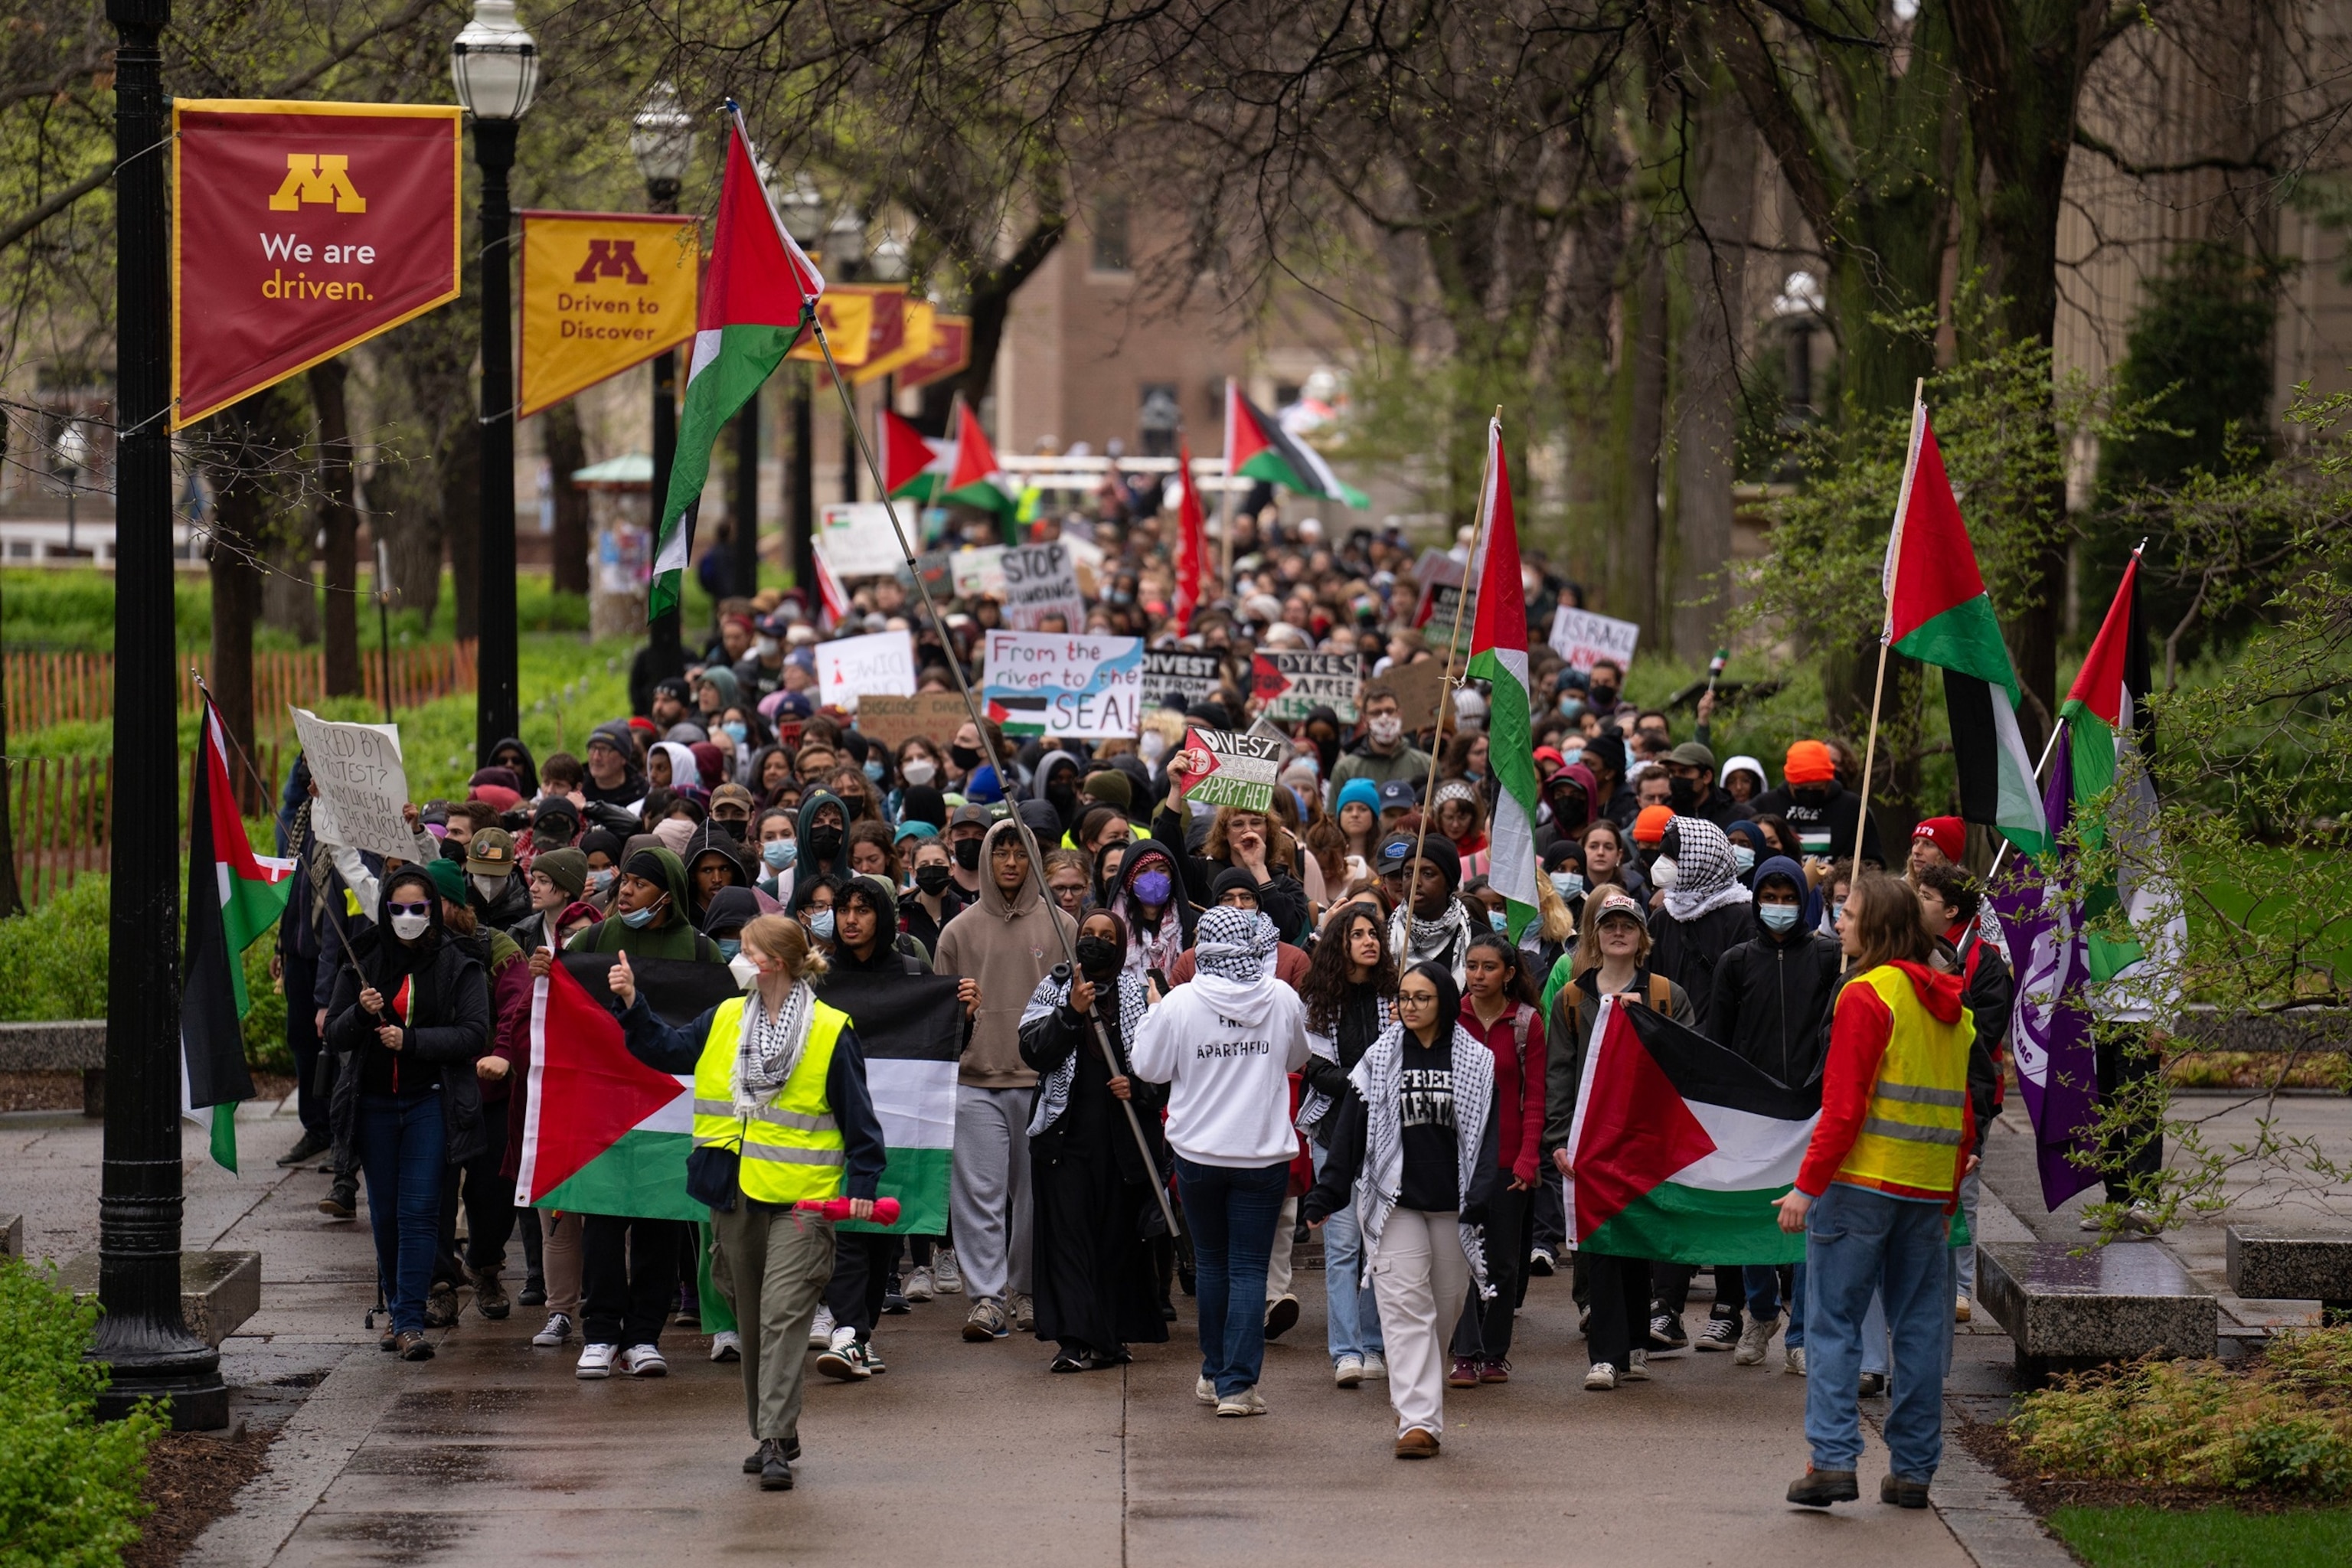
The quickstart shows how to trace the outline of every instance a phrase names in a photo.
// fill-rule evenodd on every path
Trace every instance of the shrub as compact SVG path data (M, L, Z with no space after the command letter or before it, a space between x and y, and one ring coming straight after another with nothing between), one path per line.
M108 1381L105 1368L84 1359L99 1313L95 1303L77 1303L54 1287L47 1269L11 1260L0 1264L0 1568L113 1568L140 1534L138 1521L148 1510L141 1497L147 1447L163 1425L144 1408L121 1421L96 1421L94 1401Z

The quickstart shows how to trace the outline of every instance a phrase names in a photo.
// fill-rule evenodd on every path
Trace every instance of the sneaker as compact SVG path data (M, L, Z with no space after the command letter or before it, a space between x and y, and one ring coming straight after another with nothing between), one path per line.
M1221 1417L1243 1417L1265 1415L1268 1408L1265 1402L1255 1386L1252 1385L1219 1399L1216 1405L1216 1415Z
M306 1130L289 1152L275 1162L279 1168L299 1165L332 1149L330 1138Z
M613 1343L597 1343L585 1346L576 1364L575 1375L582 1380L603 1380L610 1377L614 1363L620 1352L620 1346Z
M2143 1202L2134 1202L2123 1215L2122 1226L2126 1230L2150 1237L2159 1234L2164 1227L2157 1210L2151 1205Z
M1886 1395L1888 1384L1887 1373L1865 1371L1860 1373L1858 1381L1858 1397L1868 1398L1878 1398Z
M700 1316L698 1297L693 1286L681 1284L672 1314L672 1326L699 1329Z
M1367 1352L1363 1358L1363 1375L1366 1382L1387 1381L1389 1374L1388 1368L1382 1352Z
M498 1269L479 1269L473 1271L476 1307L483 1318L494 1321L503 1320L509 1315L513 1302L505 1291Z
M1676 1353L1689 1349L1690 1342L1681 1316L1677 1313L1660 1311L1652 1316L1649 1328L1649 1351L1663 1354Z
M814 1369L823 1375L841 1381L855 1381L869 1376L853 1328L842 1327L835 1331L827 1348L815 1358Z
M320 1199L317 1206L320 1212L336 1219L349 1220L355 1216L357 1198L357 1186L355 1181L339 1180L332 1184L327 1197Z
M1528 1268L1528 1275L1532 1278L1546 1278L1553 1276L1557 1269L1557 1260L1555 1255L1549 1247L1538 1246L1531 1248Z
M1891 1472L1882 1478L1879 1489L1879 1500L1882 1503L1914 1510L1924 1510L1930 1506L1929 1483L1899 1477Z
M1334 1366L1334 1385L1342 1388L1356 1388L1364 1381L1364 1366L1362 1357L1351 1354L1345 1354L1339 1358Z
M1479 1364L1479 1382L1483 1384L1507 1384L1510 1379L1511 1365L1507 1358L1483 1359Z
M654 1344L633 1345L624 1352L620 1359L621 1369L631 1376L647 1378L666 1376L668 1368L666 1360Z
M1196 1400L1205 1405L1214 1405L1220 1403L1213 1383L1207 1376L1201 1376L1196 1379L1194 1393Z
M714 1363L736 1363L741 1360L741 1344L740 1333L735 1331L719 1331L714 1333L709 1359Z
M869 1339L859 1347L861 1362L868 1375L878 1375L887 1371L878 1349L878 1341Z
M1591 1366L1583 1381L1583 1388L1587 1391L1612 1391L1619 1386L1618 1373L1613 1365L1608 1363L1597 1363Z
M527 1307L540 1307L545 1304L547 1298L543 1277L536 1274L528 1275L523 1287L515 1299L518 1304Z
M1698 1352L1722 1352L1733 1351L1741 1338L1740 1321L1730 1318L1711 1316L1696 1341L1694 1347Z
M812 1348L823 1349L829 1346L833 1341L835 1321L829 1307L820 1304L816 1310L808 1336L809 1343Z
M425 1314L425 1326L430 1329L446 1329L456 1325L463 1307L455 1288L446 1281L434 1284L429 1294Z
M992 1298L976 1299L968 1313L962 1331L962 1337L968 1342L983 1342L1008 1337L1011 1331L1004 1307Z
M1028 1293L1013 1292L1010 1300L1010 1315L1013 1326L1016 1331L1025 1333L1034 1332L1035 1326L1034 1300Z
M1475 1357L1454 1357L1444 1381L1448 1388L1466 1388L1477 1386L1480 1375L1479 1363Z
M918 1267L906 1278L902 1293L907 1302L919 1304L927 1303L933 1300L935 1292L932 1272L929 1268Z
M571 1337L574 1325L571 1315L559 1311L551 1313L544 1327L532 1337L530 1343L536 1348L558 1348L564 1344Z
M1791 1503L1814 1508L1825 1508L1835 1502L1857 1500L1860 1495L1855 1474L1853 1470L1819 1470L1809 1465L1804 1476L1789 1487L1786 1500Z
M2084 1232L2100 1232L2107 1226L2103 1205L2094 1205L2084 1211L2078 1222L2078 1229Z
M1739 1334L1738 1347L1734 1352L1734 1363L1739 1365L1759 1365L1764 1361L1773 1336L1780 1324L1778 1316L1763 1320L1750 1319Z
M1300 1315L1299 1303L1294 1295L1286 1292L1266 1304L1264 1337L1268 1341L1276 1340L1297 1323Z
M1954 1322L1961 1324L1969 1323L1972 1318L1972 1304L1969 1296L1962 1294L1956 1298Z
M1644 1350L1636 1349L1630 1352L1628 1364L1621 1374L1622 1382L1644 1382L1653 1380L1647 1365L1651 1353Z
M956 1257L952 1248L942 1247L936 1250L931 1272L937 1294L958 1295L963 1293L964 1286Z
M1578 1309L1578 1332L1580 1336L1586 1335L1589 1331L1589 1323L1591 1313L1591 1305L1580 1305Z
M887 1279L881 1310L884 1315L908 1315L912 1310L896 1274Z
M1784 1346L1783 1373L1802 1377L1807 1376L1806 1350L1801 1345L1791 1347Z

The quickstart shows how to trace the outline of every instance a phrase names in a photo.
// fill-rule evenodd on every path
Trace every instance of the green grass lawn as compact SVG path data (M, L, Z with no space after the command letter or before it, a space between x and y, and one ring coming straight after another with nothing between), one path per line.
M2092 1568L2338 1568L2352 1561L2352 1509L2335 1508L2251 1514L2225 1507L2184 1513L2135 1505L2122 1508L2064 1507L2047 1521L2055 1533Z

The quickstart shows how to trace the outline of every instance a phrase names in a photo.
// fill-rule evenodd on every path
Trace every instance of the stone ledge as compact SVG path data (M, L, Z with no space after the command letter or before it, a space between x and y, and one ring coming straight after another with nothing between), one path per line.
M105 1065L107 1022L100 1019L0 1023L0 1071L101 1071Z
M2216 1298L2200 1289L2173 1257L2153 1242L2119 1243L2079 1253L2067 1243L1979 1244L1979 1299L2013 1342L2020 1376L2035 1384L2051 1371L2148 1355L2211 1355L2216 1348L2219 1318Z
M261 1281L261 1255L257 1251L222 1250L215 1251L184 1251L180 1255L183 1316L190 1331L217 1350L224 1340L259 1310ZM99 1288L100 1254L88 1251L68 1261L58 1274L58 1285L79 1298L96 1296Z
M2316 1300L2332 1304L2352 1303L2352 1230L2313 1225L2230 1225L2226 1231L2226 1271L2231 1289L2241 1297L2257 1300Z
M24 1258L24 1219L22 1214L0 1213L0 1258Z
M2273 1054L2309 1051L2344 1052L2352 1049L2352 1007L2313 1007L2283 1012L2221 1011L2207 1004L2185 1005L2176 1022L2175 1037L2179 1046L2191 1049Z

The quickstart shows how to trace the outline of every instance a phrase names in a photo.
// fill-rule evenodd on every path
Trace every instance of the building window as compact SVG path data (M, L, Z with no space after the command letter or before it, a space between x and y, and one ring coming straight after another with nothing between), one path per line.
M1090 270L1099 273L1125 273L1130 270L1129 205L1124 196L1106 199L1095 206L1090 221L1091 239Z
M1171 457L1177 453L1181 414L1177 387L1170 384L1146 384L1141 386L1139 428L1144 456Z

